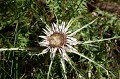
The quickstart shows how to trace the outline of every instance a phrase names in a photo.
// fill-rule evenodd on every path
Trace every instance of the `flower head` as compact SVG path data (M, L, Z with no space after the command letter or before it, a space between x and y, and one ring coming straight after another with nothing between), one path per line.
M57 22L57 24L53 23L52 26L53 27L46 26L46 29L43 29L46 36L38 36L44 39L43 40L43 41L38 43L42 46L46 46L47 48L42 51L45 51L45 53L49 51L50 50L51 57L54 58L56 51L58 50L61 55L63 58L64 59L67 61L69 60L67 59L68 57L66 53L66 52L70 52L68 51L75 48L72 47L72 45L76 45L77 43L77 39L76 39L71 35L72 34L68 32L68 29L71 25L69 22L66 27L65 22L62 22L62 24L58 24Z

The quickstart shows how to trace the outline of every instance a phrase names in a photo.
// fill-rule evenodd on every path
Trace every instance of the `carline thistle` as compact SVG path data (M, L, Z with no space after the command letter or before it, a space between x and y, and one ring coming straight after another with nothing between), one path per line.
M51 70L52 65L56 52L59 52L60 56L61 65L64 72L64 74L63 74L65 79L67 79L66 70L64 60L69 62L69 63L76 71L77 74L78 72L78 71L74 66L71 61L71 59L67 54L67 52L70 52L78 55L87 59L91 62L92 62L100 67L106 71L108 75L108 71L102 66L98 64L94 61L90 59L84 55L78 52L73 46L79 44L79 40L78 42L76 38L73 37L77 34L75 33L77 33L81 30L87 27L91 24L96 21L96 19L89 23L78 29L72 33L69 31L68 30L69 28L76 19L71 19L67 24L64 22L60 23L62 24L54 23L52 25L52 27L51 27L47 25L46 24L46 29L43 29L43 30L45 34L45 36L38 36L44 39L43 40L42 42L39 42L40 46L44 46L48 48L45 49L40 53L37 55L48 53L46 52L50 52L50 56L51 60L49 67L48 73L47 75L47 79L49 79L49 75ZM81 78L83 77L79 74L78 76Z
M54 58L55 55L57 50L58 50L60 54L63 58L64 59L67 61L68 61L68 57L66 53L67 51L68 53L70 49L75 50L72 46L77 44L77 39L73 37L74 35L74 33L70 33L68 30L71 25L70 22L66 25L65 22L60 23L62 24L55 23L57 24L53 23L52 26L53 27L46 26L46 29L43 29L46 36L38 36L44 39L43 40L42 42L39 42L40 46L43 46L48 47L42 51L45 53L49 51L50 51L50 57L53 58Z

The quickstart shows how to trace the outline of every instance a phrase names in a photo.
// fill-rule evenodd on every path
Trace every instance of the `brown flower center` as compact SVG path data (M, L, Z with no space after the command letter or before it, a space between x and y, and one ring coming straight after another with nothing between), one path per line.
M60 47L64 45L66 41L66 36L64 34L60 33L54 33L48 38L49 44L50 46L55 47Z

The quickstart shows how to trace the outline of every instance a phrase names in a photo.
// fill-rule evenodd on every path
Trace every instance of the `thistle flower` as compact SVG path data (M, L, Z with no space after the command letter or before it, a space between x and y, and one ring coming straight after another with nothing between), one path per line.
M49 74L51 70L52 65L54 57L55 57L56 52L59 52L60 54L61 61L61 65L63 69L64 73L63 74L65 79L67 79L66 72L66 70L64 60L65 60L76 70L74 71L78 71L79 72L72 63L70 58L67 54L67 52L71 52L83 57L87 59L91 62L92 62L102 68L107 71L105 68L95 62L84 55L78 52L73 46L78 44L78 42L76 38L74 38L74 35L78 32L84 28L88 27L89 25L93 23L96 19L82 27L82 28L77 29L76 31L72 33L69 30L68 32L69 28L76 19L71 19L68 23L67 25L65 22L63 22L60 24L59 25L57 21L56 25L54 22L52 25L52 27L51 27L47 25L46 24L46 29L43 29L43 30L45 34L45 36L38 36L44 39L43 40L42 42L39 42L40 46L43 46L48 47L42 51L42 52L36 55L44 54L48 52L50 52L50 54L51 62L49 66L49 70L47 75L47 79L49 79ZM82 76L79 74L77 75L81 78Z
M88 24L79 29L72 33L69 32L71 31L68 31L69 28L76 19L75 17L75 19L71 19L66 26L65 22L63 22L60 24L59 25L57 21L56 25L54 22L52 25L52 27L51 27L47 25L46 24L46 29L43 29L44 33L46 36L38 36L44 39L43 40L42 42L39 42L40 46L43 46L48 47L42 51L39 55L41 54L48 53L46 52L50 51L50 57L53 58L55 57L53 56L55 56L57 49L63 58L64 59L67 61L68 61L68 57L66 53L67 52L75 51L77 49L73 48L73 46L78 44L76 37L75 39L74 36L75 34L84 28L85 28L94 22L96 19L91 22Z
M53 58L54 58L55 55L57 50L58 50L63 59L66 59L64 60L68 61L68 57L66 53L66 52L70 52L68 50L74 49L73 50L75 49L71 46L78 44L77 43L77 39L72 36L74 35L70 35L72 34L68 32L68 29L70 26L69 22L68 24L65 28L65 22L62 22L62 24L57 24L53 23L52 26L52 27L51 29L48 25L46 28L47 29L43 29L45 34L47 35L45 36L38 36L44 39L41 43L40 41L39 44L42 46L46 46L47 48L42 51L45 53L49 51L50 51L50 57Z

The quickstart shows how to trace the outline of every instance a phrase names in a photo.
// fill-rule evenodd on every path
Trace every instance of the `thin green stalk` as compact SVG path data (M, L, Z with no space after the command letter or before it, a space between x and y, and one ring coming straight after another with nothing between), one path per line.
M4 67L5 60L3 60L3 68L2 68L4 71L4 79L6 78L6 74L5 76L6 71L4 70L5 68L4 69L5 65ZM3 59L6 59L5 52L3 52Z
M91 43L104 41L108 41L114 39L119 39L120 37L120 36L115 37L117 36L114 37L112 38L103 39L91 41L86 41L82 43L83 42L79 41L78 44L86 44Z
M12 58L11 71L11 77L13 74L14 79L16 78L16 63L17 63L19 62L15 62L15 55L14 50L12 54ZM16 26L14 34L15 35L14 40L14 47L16 47L17 38L18 30L18 20L16 23ZM15 67L15 68L14 69L14 67Z
M18 64L18 57L16 57L16 67L15 65L16 69L15 68L16 72L16 78L14 79L18 79L19 75L19 71Z
M49 68L47 75L47 79L49 79L50 72L52 67L53 62L53 58L50 63Z
M22 51L27 49L17 48L0 48L0 51L20 51L18 50Z
M78 29L74 32L69 35L70 36L74 36L75 35L80 31L85 28L86 28L97 20L97 17L96 19L87 24L82 27Z
M67 79L67 74L66 70L65 66L66 68L65 63L65 61L61 56L60 60L61 58L60 62L61 60L61 64L63 71L63 73L62 73L64 77L64 79Z
M84 74L79 71L76 67L74 62L69 58L69 61L68 62L75 71L77 75L80 79L84 79Z
M106 69L101 65L97 63L93 60L82 54L77 51L72 52L88 60L101 68L106 71L106 72L109 77L109 73L107 69Z

